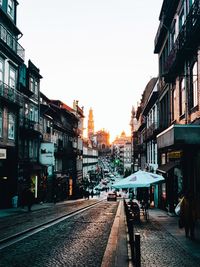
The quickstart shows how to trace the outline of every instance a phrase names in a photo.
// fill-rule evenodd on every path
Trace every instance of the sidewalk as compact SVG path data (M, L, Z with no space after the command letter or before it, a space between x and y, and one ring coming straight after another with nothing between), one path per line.
M123 201L120 201L118 209L112 228L102 263L101 267L132 267L133 265L131 261L130 249L129 248L127 233L127 228L124 210ZM156 209L150 209L149 212L150 217L149 221L156 221L160 224L163 229L163 231L167 231L171 236L173 236L184 250L187 253L199 259L200 261L200 224L197 225L196 230L196 239L197 240L193 241L185 237L184 229L178 229L178 216L171 216L166 212L162 210Z
M57 205L61 205L67 203L77 202L79 201L83 201L86 199L80 198L82 199L71 200L67 200L54 203L50 202L46 203L41 203L33 204L31 208L31 211L34 211L44 209ZM15 208L1 209L0 210L0 218L9 216L19 214L27 213L28 211L28 209L26 205L24 208L20 207ZM95 199L102 199L95 196L92 198L90 198L90 200Z
M159 222L165 230L173 236L188 253L200 259L200 222L197 223L195 229L195 239L193 242L192 240L185 237L185 234L184 229L180 229L178 226L178 217L176 216L171 216L166 212L162 210L156 209L150 209L149 212L150 216L150 220L152 218Z
M5 217L19 214L26 213L28 212L28 208L27 207L23 208L21 207L17 207L17 208L1 209L0 210L0 218L1 218ZM54 205L53 203L43 203L41 204L35 204L33 205L31 210L33 211L42 209L50 207Z

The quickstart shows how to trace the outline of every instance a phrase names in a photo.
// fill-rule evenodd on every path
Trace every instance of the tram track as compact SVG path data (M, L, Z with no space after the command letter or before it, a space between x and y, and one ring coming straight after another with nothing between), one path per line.
M0 239L0 250L1 250L14 244L24 239L37 233L50 227L78 214L96 206L100 204L100 203L105 200L101 200L99 201L91 204L85 207L79 208L77 210L69 212L68 213L57 217L48 221L29 228L25 230L12 235L3 239Z

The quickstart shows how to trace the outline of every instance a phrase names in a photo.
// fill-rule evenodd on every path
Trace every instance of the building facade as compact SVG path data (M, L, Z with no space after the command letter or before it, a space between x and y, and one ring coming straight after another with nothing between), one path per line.
M18 40L22 35L16 24L17 18L17 1L11 0L2 0L0 3L0 208L11 206L13 197L17 194L18 174L18 141L19 135L18 131L19 121L19 115L24 96L20 93L19 86L19 68L23 65L25 53L24 48L19 44Z
M23 195L23 191L27 188L31 188L31 189L34 194L36 199L41 197L38 194L38 188L41 182L41 179L46 169L39 163L39 152L41 137L39 122L40 102L39 103L40 89L40 79L43 77L40 75L40 71L29 59L27 68L25 64L20 67L19 76L20 74L19 85L20 90L23 94L23 100L21 104L20 114L19 119L19 130L18 153L18 188L19 204L21 201L21 196Z
M126 133L123 131L120 136L116 138L113 142L111 146L111 151L114 165L116 170L118 170L121 174L126 175L124 174L129 174L131 173L132 159L132 149L131 138L130 136L126 136Z
M102 130L97 131L94 136L95 144L96 144L100 155L105 155L110 153L110 144L109 140L110 136L109 132L105 131L107 130L102 129Z
M163 2L159 18L160 22L155 39L155 47L154 52L158 54L159 62L159 120L160 132L157 136L158 154L158 162L159 166L157 170L165 176L165 182L161 190L161 200L162 206L171 212L173 212L180 194L189 190L193 193L194 197L200 199L199 191L200 187L200 96L199 84L200 66L200 52L199 48L200 40L199 36L200 30L200 4L199 0L169 1L165 0Z
M89 140L85 139L83 143L83 189L86 190L91 189L98 183L99 173L99 167L98 156L99 156L97 147L94 146Z

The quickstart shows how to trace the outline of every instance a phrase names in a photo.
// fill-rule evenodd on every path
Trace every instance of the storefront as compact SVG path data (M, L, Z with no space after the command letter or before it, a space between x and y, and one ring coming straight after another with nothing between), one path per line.
M14 147L7 147L5 148L1 147L0 150L0 208L7 208L12 207L12 201L13 197L17 195L17 162L16 157L17 159L16 148Z
M161 188L160 197L160 203L162 207L170 212L174 212L174 209L178 201L178 198L186 191L191 191L195 198L199 191L197 187L199 179L198 174L198 166L200 162L198 162L198 156L200 153L200 125L173 125L161 133L157 136L157 140L159 155L159 159L160 163L157 172L162 173L165 178L165 188Z

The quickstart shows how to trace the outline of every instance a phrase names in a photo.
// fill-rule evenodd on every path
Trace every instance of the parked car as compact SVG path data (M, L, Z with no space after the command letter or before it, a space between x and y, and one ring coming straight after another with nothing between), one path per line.
M117 196L115 192L109 192L107 196L107 201L117 201Z

